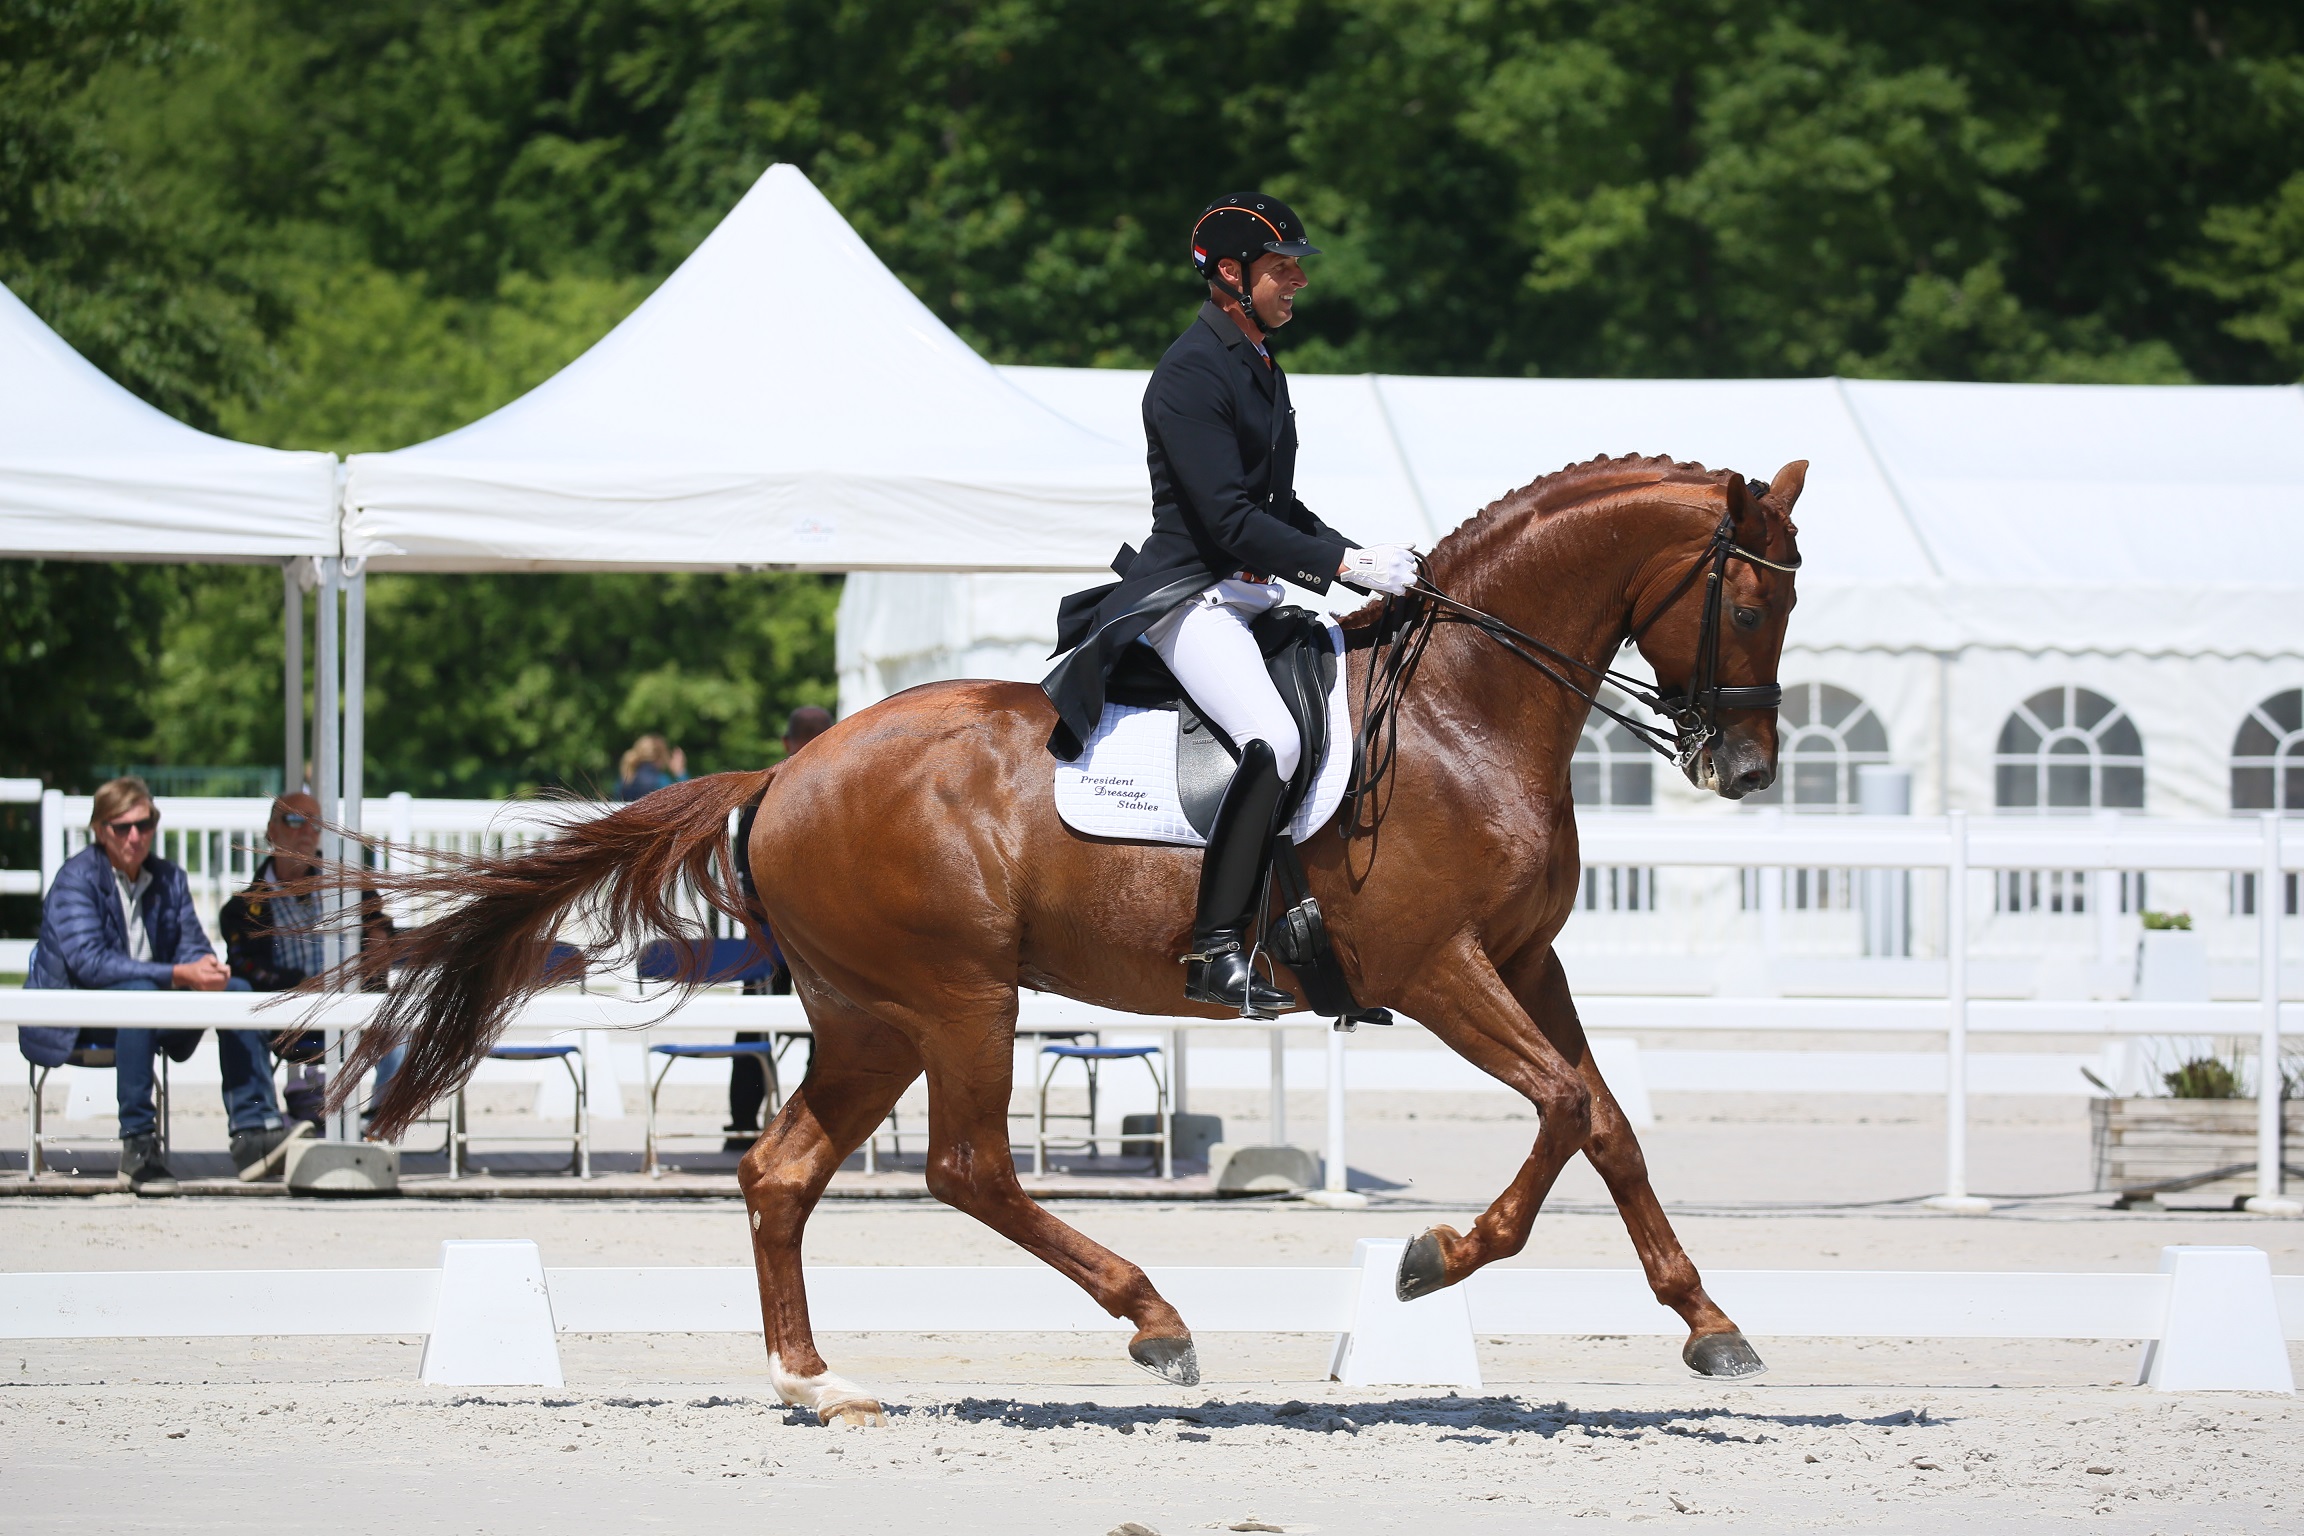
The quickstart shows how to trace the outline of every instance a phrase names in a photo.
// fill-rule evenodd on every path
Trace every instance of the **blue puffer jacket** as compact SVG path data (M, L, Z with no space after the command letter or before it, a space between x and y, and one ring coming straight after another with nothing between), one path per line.
M137 961L129 953L117 878L102 848L93 843L64 863L44 901L40 937L26 987L96 989L142 979L166 989L172 982L172 967L215 954L191 900L188 879L182 868L156 855L144 865L154 881L140 906L153 960ZM74 1047L75 1029L26 1027L17 1033L24 1056L43 1065L59 1065Z

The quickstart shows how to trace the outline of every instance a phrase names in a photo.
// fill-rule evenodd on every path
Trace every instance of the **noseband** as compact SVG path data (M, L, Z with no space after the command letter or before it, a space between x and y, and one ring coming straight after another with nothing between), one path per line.
M1628 620L1623 643L1639 640L1701 577L1706 584L1697 654L1686 691L1661 695L1633 677L1583 660L1454 598L1421 576L1401 598L1387 597L1370 643L1383 656L1372 660L1371 684L1344 806L1347 833L1358 824L1359 803L1388 772L1396 755L1399 703L1436 625L1459 622L1483 632L1507 651L1617 723L1685 774L1722 734L1717 716L1724 710L1777 709L1782 701L1781 684L1723 685L1717 681L1725 572L1731 560L1790 574L1802 565L1798 555L1785 563L1769 559L1735 542L1733 513L1724 513L1703 552L1646 619ZM1609 707L1597 697L1602 686L1612 686L1671 723L1671 734ZM1561 671L1562 666L1590 677L1590 688Z

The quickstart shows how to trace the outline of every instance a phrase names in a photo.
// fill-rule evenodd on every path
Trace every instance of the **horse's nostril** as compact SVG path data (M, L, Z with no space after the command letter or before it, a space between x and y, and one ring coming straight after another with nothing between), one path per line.
M1766 790L1773 781L1773 772L1764 765L1757 765L1746 769L1735 778L1736 785L1742 795L1750 795Z

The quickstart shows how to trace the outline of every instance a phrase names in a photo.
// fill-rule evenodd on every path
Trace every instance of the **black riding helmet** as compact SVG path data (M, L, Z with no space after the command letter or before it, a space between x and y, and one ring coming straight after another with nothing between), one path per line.
M1224 258L1239 260L1244 280L1249 266L1258 255L1270 253L1300 258L1321 253L1307 239L1302 223L1286 203L1265 194L1251 192L1228 195L1210 204L1194 223L1191 239L1192 264L1202 277L1248 308L1248 299L1220 276L1217 263Z

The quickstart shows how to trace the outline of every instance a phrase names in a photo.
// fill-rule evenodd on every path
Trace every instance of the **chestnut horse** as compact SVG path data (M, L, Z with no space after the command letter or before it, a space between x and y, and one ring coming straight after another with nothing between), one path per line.
M775 933L814 1031L806 1078L741 1163L771 1374L780 1396L829 1422L882 1423L879 1402L829 1371L811 1334L801 1260L803 1226L834 1173L923 1073L929 1094L928 1189L1040 1257L1136 1328L1128 1351L1139 1364L1180 1385L1199 1379L1190 1329L1140 1270L1040 1208L1020 1187L1007 1135L1019 986L1145 1015L1220 1014L1182 1002L1180 962L1191 926L1198 852L1085 838L1062 825L1053 804L1049 701L1032 685L962 680L917 687L850 717L779 767L679 783L519 854L467 860L385 883L446 901L444 915L389 941L406 978L365 1034L348 1083L397 1039L412 1047L377 1116L388 1135L466 1077L524 997L639 938L696 930L677 903L696 896ZM1349 833L1333 822L1300 852L1357 999L1401 1011L1536 1106L1540 1129L1518 1175L1467 1232L1437 1225L1411 1243L1396 1283L1404 1298L1430 1293L1524 1248L1541 1203L1570 1155L1583 1151L1615 1198L1655 1295L1688 1325L1684 1360L1703 1375L1747 1376L1762 1363L1702 1285L1652 1190L1639 1145L1589 1052L1554 941L1573 909L1581 878L1569 770L1589 704L1470 624L1438 626L1398 707L1395 765ZM1630 457L1576 465L1505 496L1440 542L1426 563L1430 585L1595 671L1633 639L1668 693L1731 685L1725 702L1767 697L1793 601L1793 509L1807 466L1789 464L1768 487L1693 464ZM1721 710L1688 775L1732 800L1769 785L1778 755L1774 709ZM1356 719L1365 711L1375 651L1354 650L1344 669ZM547 969L547 947L564 928L594 935L586 957ZM731 813L759 805L739 870L726 831ZM1719 595L1690 579L1725 543L1744 559L1711 561ZM1348 631L1377 623L1373 607L1345 620Z

